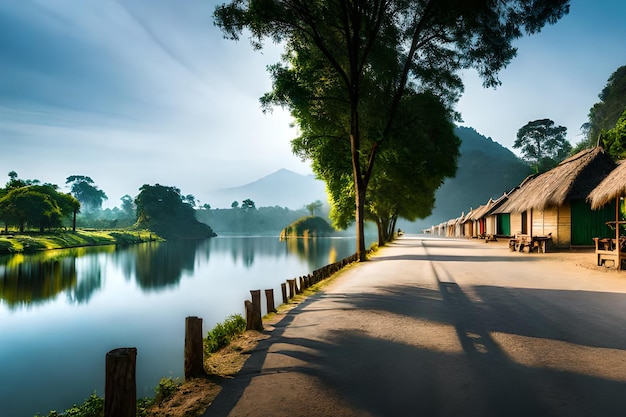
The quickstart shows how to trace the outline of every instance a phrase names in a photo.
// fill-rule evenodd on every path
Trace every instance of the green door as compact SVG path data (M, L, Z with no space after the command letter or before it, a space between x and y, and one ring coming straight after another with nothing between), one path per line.
M497 216L497 234L507 236L511 236L510 229L510 214L506 213L504 213Z
M571 203L571 230L572 234L571 245L585 245L583 246L593 245L593 237L607 237L614 236L615 232L610 229L606 224L606 222L615 220L615 203L608 204L599 210L591 210L590 205L583 200L573 200Z

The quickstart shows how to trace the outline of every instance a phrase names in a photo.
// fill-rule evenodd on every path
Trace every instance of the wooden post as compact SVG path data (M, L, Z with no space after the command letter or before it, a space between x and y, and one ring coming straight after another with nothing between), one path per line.
M253 330L262 331L263 329L261 313L261 299L260 290L250 290L252 301L250 306L248 301L245 305L246 309L247 325L246 330Z
M290 298L292 298L295 296L296 292L296 290L295 279L288 279L287 281L289 285L289 290Z
M104 403L104 417L136 417L136 379L135 375L137 348L119 348L109 351L106 356L105 396Z
M203 359L202 321L202 319L197 317L191 316L193 317L187 317L185 323L185 337L184 360L184 375L186 379L193 377L197 377L205 375Z
M287 304L288 303L287 290L286 283L281 283L281 288L283 304Z
M276 313L277 311L275 307L274 296L273 289L266 289L265 292L267 309L267 313Z
M296 294L300 294L302 293L302 289L300 281L300 277L294 279L295 285L295 292Z

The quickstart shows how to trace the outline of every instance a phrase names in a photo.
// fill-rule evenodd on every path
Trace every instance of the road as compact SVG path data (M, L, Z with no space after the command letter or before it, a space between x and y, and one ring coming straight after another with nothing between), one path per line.
M626 416L626 274L593 266L594 253L533 254L509 252L506 243L405 236L378 251L372 260L346 269L326 290L309 298L267 330L272 336L261 342L237 377L228 381L204 417L267 416L275 417L314 416L507 416Z

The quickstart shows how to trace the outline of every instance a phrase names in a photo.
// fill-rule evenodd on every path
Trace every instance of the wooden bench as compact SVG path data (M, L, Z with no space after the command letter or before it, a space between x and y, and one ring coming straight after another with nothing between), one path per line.
M525 234L518 234L509 240L509 249L512 251L516 251L523 252L524 248L528 248L528 253L535 252L542 253L546 253L546 245L547 241L551 240L551 233L546 236L532 236Z
M595 237L593 239L595 243L595 252L598 266L603 266L606 261L611 261L616 268L618 265L618 253L616 249L617 243L615 238L603 238ZM620 237L620 245L619 262L626 260L626 237Z
M497 238L495 234L485 234L484 239L485 239L485 243L487 243L491 241L497 241Z

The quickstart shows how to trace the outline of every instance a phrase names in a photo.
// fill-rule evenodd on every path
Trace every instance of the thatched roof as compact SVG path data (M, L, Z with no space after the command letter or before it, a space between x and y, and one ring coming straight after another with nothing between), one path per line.
M471 216L468 215L469 219L468 220L476 221L480 219L485 216L485 214L489 211L493 204L493 200L489 198L489 201L484 205L479 206L477 209L471 212Z
M513 204L515 197L516 193L528 182L536 176L536 173L527 177L517 186L511 190L502 197L503 200L501 204L492 211L493 214L511 213L509 206Z
M591 204L592 209L597 209L603 206L621 196L626 196L626 161L620 161L619 165L603 180L600 183L589 195L587 199Z
M589 194L614 168L615 164L609 155L599 146L592 149L584 150L566 159L553 169L537 176L528 178L520 187L498 211L502 213L505 205L508 212L521 212L531 209L542 210L546 208L559 206L570 200L586 199Z

